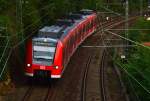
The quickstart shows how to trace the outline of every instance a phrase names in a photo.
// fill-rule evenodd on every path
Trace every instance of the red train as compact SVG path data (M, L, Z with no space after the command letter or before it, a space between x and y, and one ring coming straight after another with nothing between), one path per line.
M46 26L43 28L39 30L39 32L36 37L31 38L33 39L28 40L26 50L26 59L25 74L28 76L38 76L54 78L61 78L62 75L71 57L80 44L89 36L96 30L97 24L96 25L97 16L95 12L91 10L81 10L81 11L77 13L73 13L69 14L64 18L57 21L55 25L50 26Z

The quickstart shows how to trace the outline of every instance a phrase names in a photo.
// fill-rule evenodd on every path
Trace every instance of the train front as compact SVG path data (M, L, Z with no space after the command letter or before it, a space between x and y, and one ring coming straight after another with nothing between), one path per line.
M41 77L58 78L62 77L61 76L61 71L62 67L61 65L62 53L61 55L62 48L61 44L57 39L49 37L45 37L41 36L40 37L36 37L29 41L28 41L26 49L26 59L25 74L28 76L34 77L32 76Z

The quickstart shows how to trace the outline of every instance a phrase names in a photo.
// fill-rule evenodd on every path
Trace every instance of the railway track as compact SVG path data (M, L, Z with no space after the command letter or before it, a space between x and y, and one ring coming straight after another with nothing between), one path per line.
M101 95L102 101L111 101L107 99L107 92L105 86L105 78L106 80L105 75L105 65L106 59L105 61L106 55L105 49L102 56L102 57L100 69L99 74L100 72L100 81L99 79L100 85Z
M108 53L106 51L107 47L105 50L105 47L103 53L102 51L101 65L99 71L100 78L99 79L99 84L100 88L99 90L101 98L96 97L98 96L93 96L96 98L92 100L101 101L128 101L128 98L125 97L127 97L125 92L123 91L119 91L122 92L123 92L124 95L121 95L123 93L119 93L115 92L116 91L118 90L114 90L113 94L114 93L116 94L115 99L114 98L113 99L114 95L109 94L113 92L109 91L113 89L110 89L107 85L111 86L109 85L111 85L110 80L109 84L107 83L109 82L106 82L108 79L106 75L108 74L106 73L108 68L106 67L106 63L107 64L109 59L107 57L109 56L105 55ZM91 68L89 65L91 63L91 59L89 56L89 60L87 62L84 74L82 83L81 96L81 101L89 101L87 100L92 101L90 100L89 100L87 96L88 96L87 91L88 87L86 86L88 85L87 82L90 74L88 74L90 70L88 69ZM112 28L119 28L123 26L121 25L125 23L125 21L122 21L122 19L119 20L119 23L117 18L117 22L115 18L114 20L107 24L103 23L100 25L104 27L103 28L103 29L107 28L111 29ZM111 68L111 69L114 75L111 76L115 77L112 79L120 82L116 82L118 83L118 87L115 88L121 90L122 88L121 83L122 85L122 81L120 80L119 79L118 75L116 71L117 70L112 67ZM108 34L106 35L108 36L104 35L103 34L102 40L106 38L106 37L111 39L112 37L112 35ZM135 19L136 17L134 18L132 18L128 21L131 21ZM100 31L101 30L102 27L100 27ZM99 32L99 31L97 32L98 34ZM120 31L116 32L119 33L119 32ZM95 91L94 93L96 93Z
M43 101L50 101L48 100L52 98L50 97L52 97L54 92L54 88L52 84L51 86L49 86L47 93Z
M91 60L92 62L92 57L94 57L93 54L89 56L87 61L86 64L83 77L82 81L81 94L81 101L87 101L87 96L86 98L87 94L86 96L87 91L86 93L87 86L88 74L90 66ZM99 26L101 27L102 25L105 29L106 28L111 25L115 23L116 23L116 19L111 20L110 22L106 21ZM95 43L98 44L99 44L101 40L99 40ZM121 19L120 18L120 20L121 20ZM95 54L94 53L94 55L95 55Z
M105 52L102 52L104 50L102 49L100 50L103 54L104 53L102 56L101 61L102 59L102 68L100 68L98 67L99 72L98 75L100 75L96 78L102 77L100 81L99 79L99 82L97 82L99 85L100 86L96 88L101 88L98 90L94 92L98 94L97 95L93 95L92 97L93 101L94 99L98 101L107 101L106 98L107 98L106 96L105 85L105 81L104 83L105 79L104 74L105 74L104 72L105 66L104 68L104 64L103 62L105 61ZM89 72L91 67L90 66L92 59L93 56L94 58L94 55L97 55L101 52L98 52L98 54L93 54L90 56L89 57L86 63L85 69L82 81L81 94L81 101L89 101L87 100L91 101L89 99L89 95L91 95L87 93L91 91L87 91L88 89L88 84L87 84L89 80L87 79L91 77L89 76L90 74ZM117 23L118 19L117 22L115 18L114 20L113 20L110 22L106 24L105 22L103 23L102 24L104 28L110 27L111 26L116 23ZM100 42L101 44L101 40L98 40L96 43L97 46ZM100 99L100 95L101 93L102 97ZM100 34L98 30L97 34ZM120 20L121 22L121 19Z
M49 101L49 100L53 94L54 93L54 89L52 88L54 88L52 84L46 85L47 86L43 88L42 84L41 86L40 84L37 88L37 85L34 85L32 82L27 89L21 101L33 101L34 99L35 98L40 97L39 100L40 101ZM38 93L42 93L42 95L43 95L45 96L34 96L37 94L38 95ZM39 90L37 89L45 89L41 91L42 90L37 91Z
M109 62L111 58L112 58L109 51L111 50L107 48L106 47L103 53L101 61L100 75L101 79L100 77L101 94L102 101L129 101L129 99L127 93L125 92L125 88L123 87L123 83L119 74L119 73L118 69L111 64L110 66ZM111 42L105 44L104 40L103 39L105 38L102 38L102 39L104 43L102 44L108 46L113 45L113 43ZM110 26L110 28L120 28L123 26L119 26L122 22L119 23L119 24L114 27ZM110 36L107 37L107 39L114 39L114 36L112 35L106 34ZM133 18L129 21L131 21L130 24L133 24L135 18ZM115 33L120 33L120 31L115 31ZM112 89L112 87L119 88L117 89ZM119 44L121 43L116 43ZM111 74L110 72L111 69ZM108 56L109 54L109 58ZM105 65L106 64L108 65Z
M31 95L33 90L34 89L33 84L31 84L25 93L24 97L23 97L22 101L27 101Z
M92 56L89 56L85 69L84 76L82 82L82 87L81 92L82 90L81 97L82 101L86 101L86 87L88 74L89 68L91 66L89 66L91 62Z
M113 66L112 63L109 52L108 51L110 50L105 49L103 52L101 62L99 74L100 73L99 83L100 85L101 97L101 101L129 101L129 99L126 93L123 88L122 84L123 84L122 80L120 79L120 75L117 73L119 73L118 69Z

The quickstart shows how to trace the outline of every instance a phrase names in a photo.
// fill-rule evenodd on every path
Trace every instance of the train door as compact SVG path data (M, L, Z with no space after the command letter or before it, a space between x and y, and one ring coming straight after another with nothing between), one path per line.
M83 25L83 31L85 37L86 35L86 24Z
M79 40L79 44L82 40L82 34L80 28L80 26L78 26L77 31Z
M83 26L80 26L80 30L79 28L80 31L81 39L84 40L84 35L83 30Z
M67 53L68 55L67 51L67 47L68 49L66 40L62 43L64 43L63 52L63 66L65 67L67 63Z
M86 37L88 33L88 26L87 28L88 24L86 21L85 30Z
M70 38L70 42L71 54L73 53L74 47L74 33L71 33Z
M66 38L65 43L66 48L65 46L66 50L65 48L65 65L68 63L70 55L70 44L69 46L70 43L68 38Z

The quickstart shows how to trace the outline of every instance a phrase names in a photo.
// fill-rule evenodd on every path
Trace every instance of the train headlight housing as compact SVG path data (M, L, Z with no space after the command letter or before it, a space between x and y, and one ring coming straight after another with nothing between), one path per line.
M27 64L27 67L30 67L31 65L32 64Z
M55 66L55 69L59 69L59 66Z

